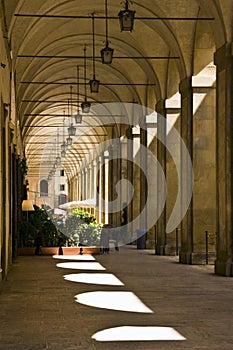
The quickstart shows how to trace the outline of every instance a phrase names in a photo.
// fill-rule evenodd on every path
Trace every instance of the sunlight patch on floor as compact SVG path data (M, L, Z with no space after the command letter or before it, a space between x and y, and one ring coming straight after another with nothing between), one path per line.
M100 264L96 262L62 262L64 263L60 263L56 264L57 267L71 269L88 270L105 270L105 268Z
M94 334L91 338L97 341L179 341L187 339L182 336L182 335L172 328L170 327L143 326L122 326L103 330Z
M70 281L75 282L88 283L92 284L109 285L121 286L124 285L117 277L112 274L106 273L78 273L80 274L75 274L63 275L64 279Z
M55 259L68 260L73 260L88 261L95 260L95 258L90 254L87 254L83 255L53 255L54 260Z
M121 291L117 292L113 291L93 291L95 292L90 292L79 294L75 296L77 302L87 305L100 308L115 310L131 312L146 313L153 313L153 311L143 304L140 300L134 293L125 291Z

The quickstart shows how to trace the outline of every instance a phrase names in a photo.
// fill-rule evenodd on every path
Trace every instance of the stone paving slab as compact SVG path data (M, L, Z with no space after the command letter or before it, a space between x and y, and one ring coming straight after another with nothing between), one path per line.
M7 280L2 285L2 290L0 296L0 350L123 350L130 349L143 350L193 349L204 350L233 350L233 279L214 275L212 266L191 266L179 264L176 257L165 257L155 256L151 250L138 250L133 246L121 247L120 252L110 251L110 255L97 255L95 259L106 268L106 273L112 273L123 282L125 286L114 286L80 283L63 280L63 275L93 271L68 270L55 267L60 261L47 256L20 256L13 264ZM101 330L120 326L147 326L172 327L187 339L183 341L125 341L99 342L91 338L93 334ZM149 314L102 309L77 303L74 296L81 293L97 291L113 291L132 291L143 303L154 312Z

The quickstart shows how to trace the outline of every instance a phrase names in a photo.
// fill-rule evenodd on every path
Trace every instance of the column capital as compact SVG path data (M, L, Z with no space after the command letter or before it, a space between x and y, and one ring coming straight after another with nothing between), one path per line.
M133 127L131 126L126 129L126 134L125 132L127 139L132 139L132 131Z
M215 52L214 57L214 63L218 68L220 71L226 68L227 63L228 61L233 59L233 43L226 43Z
M181 81L179 85L179 92L181 93L182 97L189 96L192 91L192 77L188 77L182 80Z
M166 100L164 99L159 100L156 104L155 107L156 112L162 115L165 115L166 113L166 105L165 107Z

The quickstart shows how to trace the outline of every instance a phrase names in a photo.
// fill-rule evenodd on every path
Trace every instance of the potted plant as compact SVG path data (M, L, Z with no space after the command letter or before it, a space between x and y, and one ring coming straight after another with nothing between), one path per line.
M29 254L33 254L48 255L58 254L58 250L60 245L61 240L65 239L64 235L56 226L45 210L36 206L34 206L35 211L29 213L26 219L23 215L20 226L20 246L18 252L20 254L25 254L25 248L29 247L33 248Z
M36 228L29 220L24 217L22 217L22 220L20 226L20 237L19 241L18 254L21 255L34 255L35 253L35 249L34 242L36 235Z
M102 225L97 223L93 215L88 212L83 211L79 209L75 209L71 211L71 214L67 218L65 224L65 231L67 238L65 246L63 248L63 254L80 254L80 252L89 253L93 253L98 254L100 250L99 246L101 230Z

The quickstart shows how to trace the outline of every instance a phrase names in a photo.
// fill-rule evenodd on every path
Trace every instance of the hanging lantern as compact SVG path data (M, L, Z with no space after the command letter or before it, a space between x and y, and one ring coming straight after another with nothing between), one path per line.
M72 145L72 141L73 141L71 137L70 136L66 139L67 141L67 145L70 146Z
M129 10L129 1L127 0L125 2L125 9L120 11L118 15L120 24L121 31L128 31L132 32L133 28L134 22L135 11L131 10Z
M76 128L74 127L72 123L71 124L69 128L68 126L68 135L71 136L75 136L76 132Z
M101 55L102 63L105 64L111 64L112 62L114 49L113 49L108 46L108 42L106 42L106 47L101 50Z
M92 51L93 73L93 79L89 81L89 82L91 93L98 93L99 89L99 87L100 81L95 79L95 35L94 18L94 12L92 15L92 34L93 38L92 43Z
M79 68L77 65L77 114L73 117L75 117L75 120L76 124L81 124L82 122L82 116L79 111ZM86 85L86 82L85 83Z
M112 62L114 49L113 49L109 47L108 32L108 17L107 4L107 0L105 0L105 8L106 26L106 44L105 48L104 48L100 51L101 55L102 63L105 64L111 64Z
M61 160L60 156L57 156L56 159L56 164L59 165L61 164Z
M62 150L66 151L67 147L67 145L64 140L63 143L61 145L61 150L64 151Z
M85 100L85 101L81 103L82 112L85 113L89 113L91 105L90 102L89 102Z
M89 82L91 93L98 93L99 91L99 87L100 81L95 79L95 75L94 78L91 80Z
M82 122L82 116L79 112L74 116L75 118L76 125L77 124L81 124Z
M85 98L84 102L82 102L81 106L83 114L84 113L89 113L91 104L87 100L86 83L86 46L84 46L84 80L85 94Z
M61 152L61 156L63 159L66 155L66 152L67 151L63 150Z

